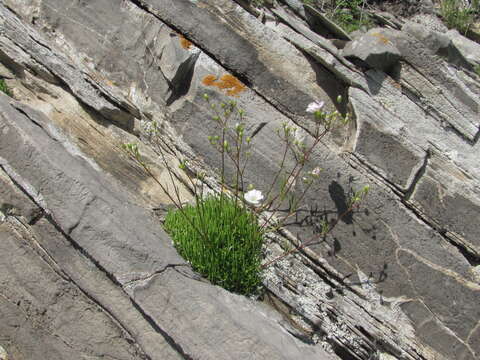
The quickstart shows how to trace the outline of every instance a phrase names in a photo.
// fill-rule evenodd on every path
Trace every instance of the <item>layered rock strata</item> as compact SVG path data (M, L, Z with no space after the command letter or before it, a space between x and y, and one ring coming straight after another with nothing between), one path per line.
M67 6L59 0L4 0L0 7L0 75L13 91L13 98L0 95L0 208L1 212L0 291L0 344L13 359L68 359L91 358L141 359L390 359L480 359L480 249L477 222L480 212L478 151L480 78L470 69L452 62L407 31L388 29L381 34L398 49L401 58L388 72L351 62L311 24L314 12L289 1L264 10L263 22L233 1L148 0L73 2ZM182 160L190 159L191 171L218 169L218 155L210 148L206 137L215 133L215 124L202 96L206 92L214 102L230 99L226 91L204 84L208 74L220 78L229 73L246 86L234 99L247 112L246 127L254 136L255 149L247 179L262 190L278 168L281 146L272 134L283 122L301 128L309 142L313 124L305 109L312 100L324 100L328 109L349 110L355 116L349 129L331 135L314 151L314 165L323 168L320 184L304 199L305 218L269 239L266 249L266 262L282 253L285 240L299 244L314 234L322 218L333 219L345 209L349 191L369 185L371 191L359 210L342 220L327 239L269 267L264 273L265 302L249 300L207 283L177 254L152 210L169 204L169 196L121 150L121 143L137 142L159 180L178 183L185 201L192 197L183 173L170 177L158 152L163 151L172 169ZM153 120L163 125L161 148L151 145L142 134L142 125ZM343 104L334 102L342 94Z

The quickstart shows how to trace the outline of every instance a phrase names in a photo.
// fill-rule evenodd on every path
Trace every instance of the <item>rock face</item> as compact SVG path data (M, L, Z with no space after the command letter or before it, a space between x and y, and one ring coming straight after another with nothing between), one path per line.
M347 58L355 58L361 60L371 68L381 70L386 72L392 68L397 63L401 57L401 55L399 51L389 38L388 34L382 28L375 28L370 30L365 34L348 43L343 50L342 55Z
M473 70L480 47L457 33L435 34L410 23L401 30L375 29L362 36L378 41L375 32L388 39L374 57L355 55L370 66L364 67L349 61L348 46L341 53L323 34L316 12L296 1L285 1L263 10L263 19L257 19L247 7L228 0L101 0L66 4L58 0L4 0L0 5L0 77L5 79L14 97L0 94L0 356L10 359L376 359L480 359L480 235L476 221L480 216L479 128L480 124L480 78ZM176 252L153 210L170 205L169 195L121 150L122 143L137 142L156 177L164 184L178 183L182 200L192 199L184 173L177 169L175 178L169 176L165 166L178 169L178 162L187 159L192 172L218 169L219 159L206 140L217 129L202 94L208 93L212 101L228 101L233 90L209 86L204 79L212 75L219 79L228 74L239 85L235 100L246 113L246 130L256 134L247 180L261 190L267 186L282 159L282 147L272 133L284 123L300 128L309 142L313 122L304 109L313 100L325 101L327 109L352 112L353 122L347 130L332 134L314 150L314 165L324 168L319 186L305 197L302 205L308 215L266 242L266 262L281 254L286 241L298 244L312 236L322 219L332 220L345 209L349 192L369 184L371 192L358 211L342 220L327 239L268 267L264 274L265 295L263 303L232 294L201 279ZM152 120L162 125L161 144L149 142L142 127ZM216 187L215 178L208 178L209 186ZM294 190L301 193L303 184L296 184ZM342 94L343 104L334 102Z
M453 44L462 55L471 65L476 66L480 66L480 50L478 46L478 43L474 42L467 38L463 36L456 30L449 30L446 34L451 40Z

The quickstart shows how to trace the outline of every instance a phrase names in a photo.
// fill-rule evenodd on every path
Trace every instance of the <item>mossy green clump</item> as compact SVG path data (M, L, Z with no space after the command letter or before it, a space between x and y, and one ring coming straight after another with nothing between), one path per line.
M12 96L11 92L8 87L4 79L0 79L0 91L4 93L9 96Z
M244 207L242 203L224 196L211 196L197 201L196 206L189 205L179 210L171 211L166 215L164 227L173 239L174 244L181 256L191 263L192 267L213 283L233 292L246 295L251 295L257 292L261 284L261 252L263 240L262 233L254 214Z

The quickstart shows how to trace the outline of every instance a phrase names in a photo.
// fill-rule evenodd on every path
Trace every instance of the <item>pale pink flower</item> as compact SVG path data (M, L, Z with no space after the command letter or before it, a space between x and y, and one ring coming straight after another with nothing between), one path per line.
M310 113L314 113L321 110L324 105L324 102L322 101L316 101L309 104L306 110L306 112Z
M314 176L319 176L321 171L321 168L317 167L311 171L311 174Z

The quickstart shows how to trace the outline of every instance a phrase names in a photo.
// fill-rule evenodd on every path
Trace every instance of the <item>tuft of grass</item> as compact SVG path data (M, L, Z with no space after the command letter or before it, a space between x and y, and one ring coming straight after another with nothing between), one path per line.
M448 28L453 28L464 34L466 34L472 26L474 22L474 12L478 10L478 1L474 1L473 6L467 7L459 0L441 0L441 14L444 21Z
M236 200L221 195L213 196L198 200L196 206L189 205L180 210L170 211L166 216L164 225L165 229L170 235L180 255L190 262L193 268L204 276L211 282L233 292L246 295L250 295L257 292L261 284L261 252L263 240L261 230L258 224L255 215Z
M364 0L336 0L334 4L334 9L330 13L330 17L333 21L347 32L349 33L353 31L357 30L364 26L368 28L373 26L371 19L362 11L362 7L364 4Z
M347 10L348 11L342 12L338 12L333 14L332 18L335 23L348 33L350 33L359 29L363 26L368 28L372 27L372 23L370 19L366 16L360 18L356 16L351 12Z
M9 96L12 96L11 92L6 83L4 79L0 79L0 91L4 93Z

